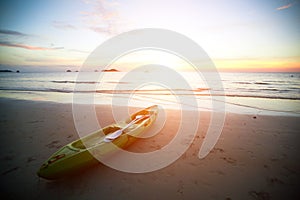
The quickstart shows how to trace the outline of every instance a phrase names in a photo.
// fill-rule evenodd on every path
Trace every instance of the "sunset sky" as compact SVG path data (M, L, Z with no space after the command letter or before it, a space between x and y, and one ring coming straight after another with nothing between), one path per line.
M300 71L300 1L278 0L219 0L205 1L199 0L165 1L153 0L149 1L133 0L51 0L47 1L33 0L11 0L1 1L0 34L0 61L1 69L11 69L25 66L31 69L63 70L67 67L79 68L89 54L99 45L106 40L120 33L140 28L163 28L178 32L188 37L196 42L204 49L214 62L218 69L222 71Z

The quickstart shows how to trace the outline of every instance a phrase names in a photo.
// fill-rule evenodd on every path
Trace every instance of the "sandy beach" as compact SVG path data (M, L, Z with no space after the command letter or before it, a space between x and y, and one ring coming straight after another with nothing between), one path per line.
M1 113L0 118L1 128L0 141L2 142L0 156L1 196L7 199L158 199L299 199L300 173L300 158L299 151L300 131L299 117L279 116L243 115L228 113L222 134L212 152L201 161L198 157L198 152L208 127L210 116L209 112L201 112L200 127L191 147L175 162L169 166L155 172L140 174L133 174L121 172L100 164L74 176L55 181L49 181L38 177L36 173L41 164L56 150L79 137L74 126L71 104L61 104L48 102L13 100L2 98L0 102ZM179 123L178 111L168 110L168 119L160 134L152 138L134 143L129 150L136 151L145 151L161 148L170 138L170 134L176 130L174 126ZM110 106L99 105L97 108L98 118L100 122L107 125L113 122ZM161 137L160 141L156 137Z

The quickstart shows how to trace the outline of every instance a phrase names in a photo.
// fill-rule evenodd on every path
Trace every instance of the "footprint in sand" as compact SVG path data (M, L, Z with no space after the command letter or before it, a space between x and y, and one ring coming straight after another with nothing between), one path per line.
M12 172L17 170L18 168L19 170L19 167L16 167L12 168L1 173L1 175L5 175Z
M258 191L249 191L249 195L255 199L260 200L268 200L272 198L270 196L269 193L262 191L256 192Z
M225 151L221 148L212 148L214 149L210 152L213 153L217 153L218 152L223 153Z
M269 159L273 162L276 162L280 160L276 158L275 158L273 158Z
M283 168L287 170L289 172L293 174L297 174L297 170L291 168L287 166L283 166Z
M231 164L236 164L236 160L232 158L228 157L222 157L220 158Z
M27 159L27 163L29 163L35 160L36 160L36 158L32 156L33 157L28 157Z
M183 192L184 187L183 186L183 182L180 180L178 184L177 194L178 193L180 193L182 196Z
M218 175L224 175L226 174L222 171L219 170L215 171Z
M59 146L59 142L60 141L57 140L53 141L50 143L46 145L46 147L51 148L58 148L62 146L60 144Z
M267 182L271 185L278 184L282 185L285 183L283 181L275 177L271 178L270 176L268 179L267 177Z
M1 160L5 161L9 161L13 160L15 156L13 155L8 155L4 156Z
M223 171L219 170L214 170L209 172L212 173L219 175L225 175L225 173Z

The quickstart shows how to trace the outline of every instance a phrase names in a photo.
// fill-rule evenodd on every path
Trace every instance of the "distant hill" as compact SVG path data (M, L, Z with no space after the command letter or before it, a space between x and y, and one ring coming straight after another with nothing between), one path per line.
M107 70L102 70L102 72L120 72L116 69L105 69Z
M8 70L0 70L0 72L12 72L14 71Z

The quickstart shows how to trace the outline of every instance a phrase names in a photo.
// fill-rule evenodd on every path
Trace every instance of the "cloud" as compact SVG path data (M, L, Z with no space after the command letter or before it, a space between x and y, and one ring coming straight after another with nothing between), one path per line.
M16 31L3 29L0 29L0 34L10 35L19 36L28 36L30 35L26 34Z
M72 25L62 21L53 21L52 24L55 28L65 30L73 30L77 29L76 27Z
M35 50L39 51L50 50L56 50L65 49L62 47L52 47L50 48L46 47L30 46L31 45L17 44L8 42L0 41L0 46L9 47L21 48L29 50Z
M49 58L43 57L45 58L26 58L25 61L32 63L54 63L67 64L71 62L71 63L82 62L82 59L78 58L74 58L70 59L66 58L58 58L60 57L53 58Z
M120 15L117 9L120 4L119 3L115 1L99 0L96 0L92 1L85 2L93 7L90 11L82 11L81 13L83 16L85 24L87 24L89 29L101 34L112 35L116 34L120 32L120 24L121 20Z
M114 33L113 32L112 29L111 31L109 27L104 27L92 26L88 28L90 28L90 29L98 33L104 33L109 35Z
M292 5L293 7L293 3L289 3L289 4L276 8L276 10L283 10L291 7Z

